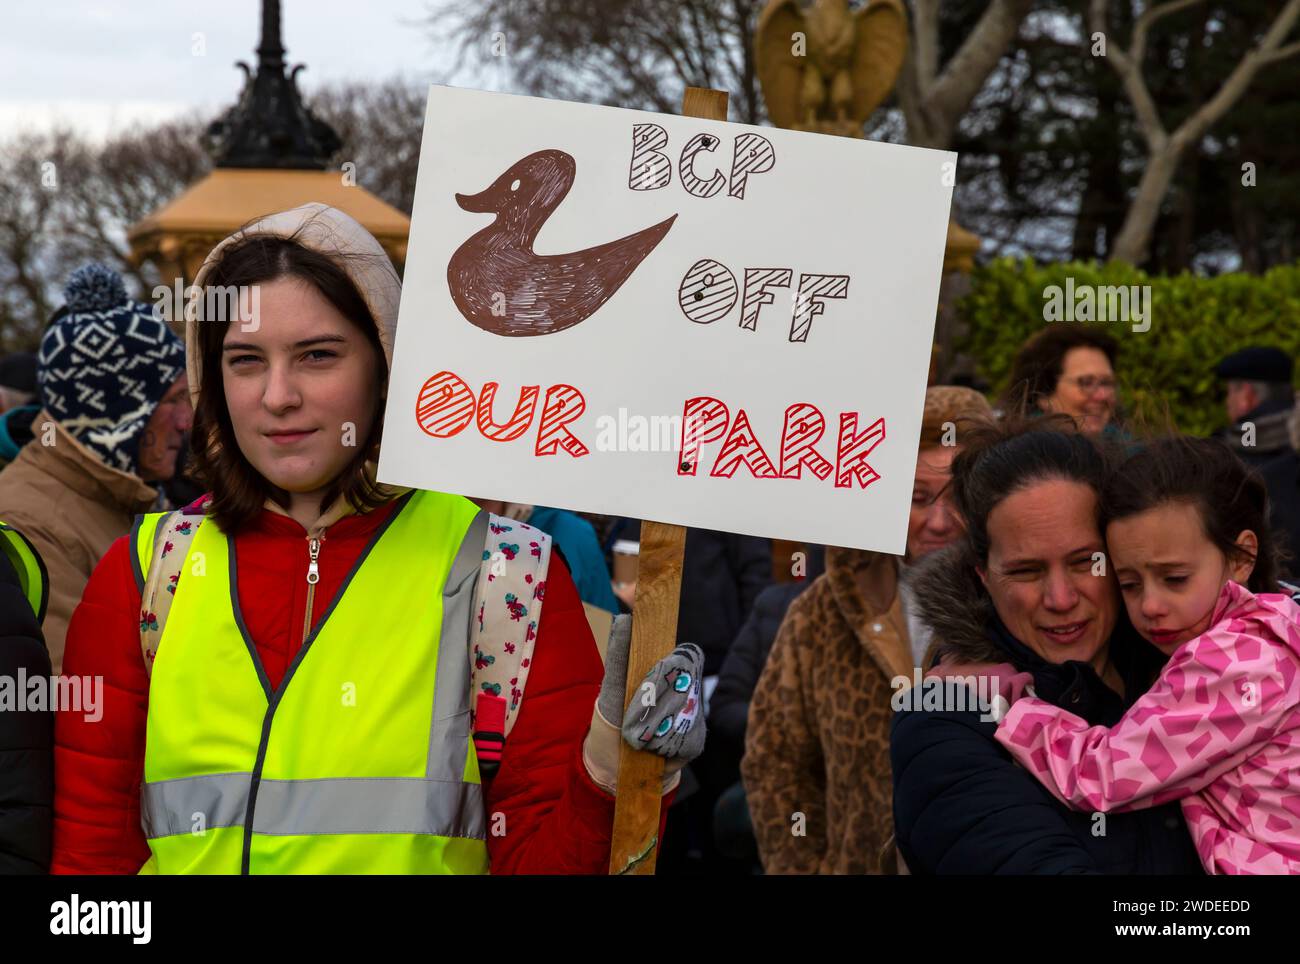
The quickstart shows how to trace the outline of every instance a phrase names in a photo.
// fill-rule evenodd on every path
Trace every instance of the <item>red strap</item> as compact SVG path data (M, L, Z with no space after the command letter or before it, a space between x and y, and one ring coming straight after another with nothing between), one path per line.
M493 695L487 692L479 692L476 699L475 726L473 737L481 775L489 776L494 775L500 764L505 738L504 732L507 708L507 701L502 697Z

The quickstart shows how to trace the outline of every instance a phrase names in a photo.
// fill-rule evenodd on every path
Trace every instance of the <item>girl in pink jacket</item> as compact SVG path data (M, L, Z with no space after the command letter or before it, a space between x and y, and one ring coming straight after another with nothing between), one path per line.
M1278 590L1263 482L1220 443L1204 439L1170 438L1152 443L1127 458L1108 482L1102 509L1110 560L1131 620L1138 633L1171 657L1156 681L1113 728L1093 727L1065 710L1033 697L1016 700L998 725L997 739L1058 798L1079 810L1131 810L1179 800L1202 862L1209 873L1300 874L1300 606Z

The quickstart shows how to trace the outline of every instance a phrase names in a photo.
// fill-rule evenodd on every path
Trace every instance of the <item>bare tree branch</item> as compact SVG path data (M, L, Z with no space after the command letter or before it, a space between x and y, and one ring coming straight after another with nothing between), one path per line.
M965 41L936 77L938 50L938 8L935 0L913 0L913 45L916 53L910 53L903 71L911 72L899 94L908 122L908 139L913 145L942 148L950 145L958 123L1017 33L1032 4L1032 0L992 0Z
M1163 149L1168 137L1157 108L1143 77L1140 62L1133 58L1108 32L1106 18L1109 0L1091 0L1089 14L1089 26L1093 33L1101 33L1105 39L1105 57L1119 76L1135 112L1140 131L1152 151Z
M1147 40L1150 29L1155 23L1169 15L1197 4L1205 2L1205 0L1174 0L1166 3L1150 7L1141 14L1135 23L1130 44L1130 52L1132 60L1139 65L1144 61Z
M1018 31L1032 4L1032 0L994 0L985 11L970 35L943 69L927 96L932 109L954 125L970 104Z
M1300 52L1300 42L1296 42L1279 48L1267 54L1261 54L1261 59L1264 64L1269 64L1286 59L1295 54Z
M939 52L938 45L938 12L939 0L913 0L912 7L913 31L913 47L916 59L915 77L921 89L928 90L938 73Z
M1140 264L1146 259L1156 221L1184 153L1238 102L1262 67L1300 50L1300 42L1283 47L1283 42L1300 18L1300 0L1289 0L1274 19L1258 45L1243 56L1212 97L1197 108L1171 133L1166 132L1142 74L1141 58L1151 25L1168 15L1196 4L1200 0L1176 0L1148 8L1137 20L1130 52L1108 38L1106 53L1132 104L1149 151L1146 167L1111 251L1111 259ZM1104 33L1108 0L1090 0L1089 15L1091 29Z
M1185 146L1195 142L1239 100L1258 72L1281 46L1282 42L1300 18L1300 0L1288 0L1286 6L1280 11L1258 46L1244 56L1214 96L1182 123L1174 135Z
M603 103L676 112L685 86L704 86L725 89L731 94L735 119L754 124L766 120L754 65L753 25L764 0L513 0L509 4L466 3L461 0L433 0L424 19L431 33L455 41L469 60L485 66L494 62L478 39L500 30L514 38L510 55L504 62L516 83L529 93L579 100L596 99Z

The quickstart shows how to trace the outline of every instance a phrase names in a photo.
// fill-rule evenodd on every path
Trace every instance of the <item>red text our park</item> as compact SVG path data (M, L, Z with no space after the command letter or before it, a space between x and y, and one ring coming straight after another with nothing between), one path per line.
M815 405L799 401L786 406L780 425L764 426L760 433L745 408L707 394L684 399L679 447L672 453L678 477L708 476L731 479L740 470L760 479L802 479L806 472L839 488L866 487L880 477L866 460L886 436L884 418L866 420L857 412L840 412L831 438L826 415ZM443 370L427 378L418 394L414 413L420 429L432 438L451 438L473 428L488 441L526 444L530 434L535 456L555 455L561 449L577 459L590 454L590 446L576 433L574 424L587 410L586 400L580 389L568 384L522 386L509 417L499 421L494 412L500 382L488 381L477 391L457 374Z

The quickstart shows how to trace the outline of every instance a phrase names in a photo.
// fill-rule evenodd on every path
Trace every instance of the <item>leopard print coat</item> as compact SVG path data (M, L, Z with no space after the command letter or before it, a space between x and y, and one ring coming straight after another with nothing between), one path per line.
M897 867L892 837L892 780L889 752L891 679L912 676L912 658L906 622L898 597L898 557L852 549L827 548L826 572L793 602L778 633L751 702L742 773L763 865L767 873L894 873Z

